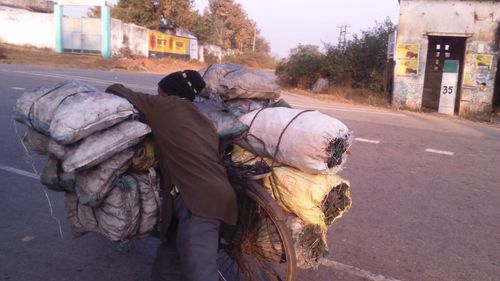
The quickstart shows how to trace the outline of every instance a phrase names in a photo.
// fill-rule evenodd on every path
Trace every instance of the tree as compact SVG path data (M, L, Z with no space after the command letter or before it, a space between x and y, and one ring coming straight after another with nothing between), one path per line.
M194 24L198 16L193 7L194 0L162 0L163 4L162 14L165 19L172 28L181 28L189 30Z
M162 4L162 0L119 0L119 2L115 5L111 11L112 18L116 18L128 23L132 23L152 29L156 29L159 27L160 23Z
M248 18L246 13L240 4L235 3L234 0L209 0L209 10L214 20L214 24L218 35L217 43L227 49L237 49L241 52L252 48L253 40L253 36L256 28L256 24Z

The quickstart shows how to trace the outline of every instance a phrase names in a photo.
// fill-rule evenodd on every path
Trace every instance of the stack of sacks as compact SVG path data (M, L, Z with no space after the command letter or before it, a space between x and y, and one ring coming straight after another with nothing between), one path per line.
M337 175L345 163L347 151L352 141L351 134L346 126L338 120L315 111L304 111L287 108L265 108L241 116L239 120L250 127L248 133L245 137L238 140L232 152L232 161L241 164L254 164L258 161L263 161L272 167L272 173L263 179L264 186L278 204L288 215L286 223L292 234L294 240L298 266L302 268L309 268L318 266L320 262L328 253L326 234L329 226L346 211L351 207L351 201L348 182Z
M29 127L22 141L28 149L42 155L49 155L41 176L41 182L51 190L65 192L68 217L76 236L91 231L98 232L115 241L126 241L134 237L143 237L153 233L158 218L159 206L159 182L154 168L155 164L151 141L144 138L152 131L147 125L133 118L136 111L128 101L120 97L102 92L95 88L78 81L70 80L49 88L41 88L31 92L24 93L18 100L14 109L14 118Z
M194 102L194 105L206 116L212 121L222 139L233 139L241 135L248 130L248 125L244 124L238 120L239 117L251 111L267 107L283 106L290 107L285 102L279 99L281 90L279 86L273 78L269 75L264 73L246 70L243 66L235 64L213 64L199 71L207 85Z

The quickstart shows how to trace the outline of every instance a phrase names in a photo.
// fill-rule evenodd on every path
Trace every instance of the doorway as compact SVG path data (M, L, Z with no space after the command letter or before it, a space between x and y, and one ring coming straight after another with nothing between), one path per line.
M443 76L445 61L454 60L458 61L458 81L456 91L455 107L454 112L458 114L459 107L461 82L462 80L466 41L466 37L428 36L429 43L428 48L422 102L422 109L425 111L438 111L441 91L441 84ZM449 87L445 90L449 91Z

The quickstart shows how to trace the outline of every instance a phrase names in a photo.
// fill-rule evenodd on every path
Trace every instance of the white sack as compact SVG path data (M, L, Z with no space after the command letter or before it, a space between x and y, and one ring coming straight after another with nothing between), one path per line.
M300 115L290 124L284 133L275 160L284 164L295 167L307 173L318 174L328 174L340 171L346 159L345 149L349 147L351 139L349 130L343 123L336 119L316 111L310 111ZM250 127L247 137L237 142L240 146L261 156L274 157L280 135L293 118L302 112L301 110L279 107L250 112L240 117L240 121ZM337 147L338 141L343 148L339 153L331 148ZM259 113L251 127L250 125L257 113Z
M208 86L202 91L202 95L207 97L214 92L220 94L224 100L228 100L240 98L244 98L271 99L271 100L278 99L281 91L279 86L272 77L272 76L265 73L247 70L243 66L236 64L213 64L199 71Z
M63 167L64 171L69 172L79 169L79 170L91 167L102 162L115 154L140 142L146 134L151 132L151 128L147 125L138 121L130 121L125 121L113 127L94 134L86 138L79 143L75 145L64 154L63 158ZM48 147L51 151L52 147Z
M73 234L79 236L91 231L100 233L114 241L126 241L132 238L136 235L139 226L140 210L140 201L139 190L136 183L129 185L118 185L114 186L100 206L96 207L86 206L80 203L78 197L73 193L66 193L65 197L65 201L67 216L72 228Z
M75 181L76 173L64 173L61 166L60 161L52 156L49 156L47 161L40 176L41 183L49 189L56 191L70 191L74 192Z
M139 189L140 197L140 220L137 233L137 237L145 237L149 235L154 231L159 219L160 204L161 204L159 193L159 179L154 169L150 167L149 172L139 174L133 173L129 174L136 180Z
M94 133L110 127L126 119L134 113L134 108L126 99L110 94L98 91L84 92L70 96L63 101L56 109L50 127L50 136L55 140L63 144L71 144Z
M65 206L67 217L71 226L72 231L74 236L77 237L91 231L99 232L98 223L93 210L92 207L87 206L80 204L77 197L75 193L66 192L65 195Z
M17 101L14 110L14 118L18 121L23 123L49 136L49 128L56 110L61 103L67 98L78 93L91 92L98 92L98 90L92 86L84 84L75 80L69 80L51 87L34 89L34 91L24 93Z
M139 189L134 179L127 175L122 180L128 182L125 184L115 184L112 189L98 208L94 208L97 220L99 223L100 232L111 240L118 241L126 241L132 238L136 235L139 226L140 212L140 200Z
M269 74L254 71L242 70L229 73L220 79L220 85L227 90L223 96L227 100L242 98L251 99L249 98L258 99L268 99L275 100L279 98L281 90L279 85L273 80Z
M220 81L223 77L229 73L236 71L245 70L243 66L236 64L212 64L199 70L200 75L202 76L206 84L206 86L200 95L208 97L209 93L213 92L220 93L225 93L227 89L220 85Z
M104 162L91 168L76 172L75 186L75 190L78 196L78 200L83 204L94 206L98 206L106 197L112 188L113 186L113 181L120 175L126 171L130 164L131 160L135 153L131 148L117 154Z

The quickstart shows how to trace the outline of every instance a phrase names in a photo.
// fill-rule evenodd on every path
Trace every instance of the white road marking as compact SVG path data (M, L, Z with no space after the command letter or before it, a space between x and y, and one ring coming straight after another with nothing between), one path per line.
M454 152L445 151L441 150L431 149L432 148L428 148L424 151L432 153L447 155L452 156L454 155Z
M16 90L25 90L25 88L17 87L11 87L11 89Z
M119 83L119 81L99 79L95 78L79 76L74 76L55 74L45 73L41 73L30 71L11 71L16 73L36 76L47 77L51 78L68 79L77 79L83 81L94 83L102 84L104 85L108 85L108 86L115 83ZM127 86L137 88L148 90L156 91L158 89L154 87L150 87L143 85L126 83ZM8 72L5 70L1 70L0 68L0 71L3 71Z
M39 180L40 178L37 174L26 171L12 167L8 166L0 166L0 169L6 171L20 175L31 178Z
M401 117L406 117L406 115L398 113L384 112L375 111L359 109L352 109L343 107L325 106L311 105L296 103L290 102L290 105L295 106L306 108L319 109L335 110L337 111L352 112L370 114L381 115L385 115Z
M330 260L326 260L322 262L322 265L333 268L333 269L345 272L362 278L367 280L376 281L400 281L397 279L390 278L379 274L375 274L365 270L352 266L343 264L335 261Z
M374 144L378 144L381 142L378 140L372 140L361 138L355 138L355 141L370 143Z

